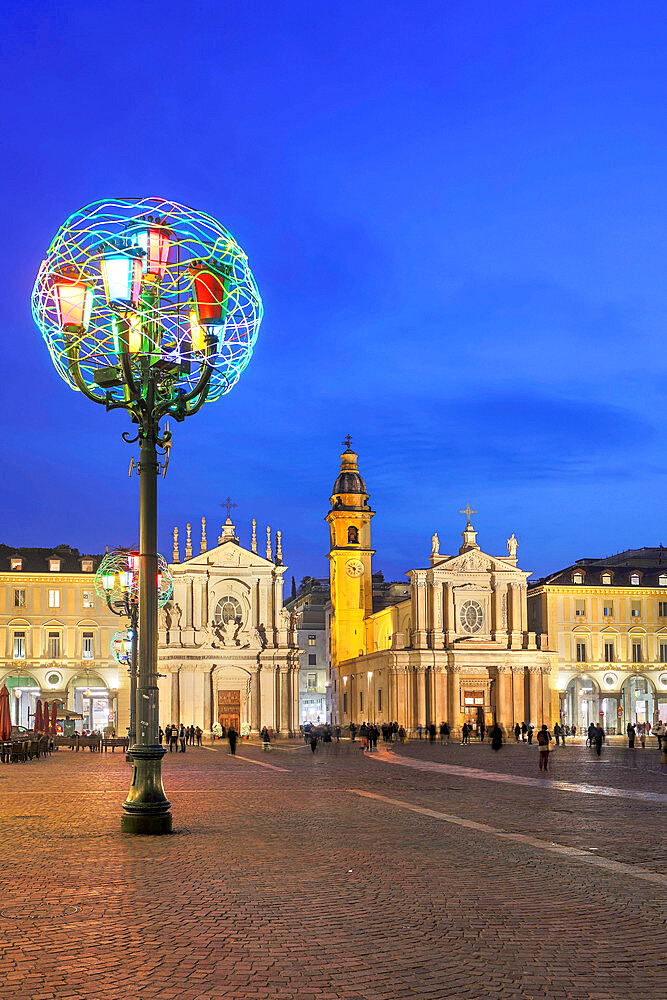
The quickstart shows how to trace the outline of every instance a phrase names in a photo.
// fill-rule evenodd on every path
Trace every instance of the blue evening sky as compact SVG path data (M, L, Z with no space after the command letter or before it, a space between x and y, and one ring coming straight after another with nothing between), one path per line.
M471 502L482 548L500 554L511 531L520 538L519 563L539 575L583 557L665 542L664 341L666 333L665 220L665 3L440 0L304 2L27 2L6 6L0 43L3 154L0 163L2 218L0 322L5 376L1 431L4 447L1 542L19 545L71 544L88 551L137 539L137 480L126 477L132 450L119 439L128 419L89 403L59 380L30 315L29 298L36 271L54 232L72 211L103 196L160 195L203 209L223 221L248 253L266 307L254 358L233 392L175 429L172 463L160 490L160 545L169 556L172 527L207 516L211 543L223 517L219 502L231 494L242 541L248 544L250 519L282 529L289 574L326 575L326 512L344 435L351 433L374 508L375 567L394 577L427 561L432 531L439 531L442 552L456 551L464 522L458 510Z

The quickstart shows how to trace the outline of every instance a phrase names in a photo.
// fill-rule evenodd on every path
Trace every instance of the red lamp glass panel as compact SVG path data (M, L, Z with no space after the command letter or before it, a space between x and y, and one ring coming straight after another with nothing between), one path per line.
M87 328L92 307L93 292L84 282L63 280L56 283L54 287L55 300L57 308L60 325L62 329L74 328L78 330Z
M204 326L209 325L219 325L224 321L226 310L226 293L224 277L210 270L198 269L194 271L194 293L200 325Z

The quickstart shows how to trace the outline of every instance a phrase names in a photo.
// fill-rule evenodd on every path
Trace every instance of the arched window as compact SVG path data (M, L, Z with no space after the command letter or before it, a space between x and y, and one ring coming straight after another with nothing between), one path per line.
M214 614L214 620L216 624L226 624L229 622L241 622L243 617L241 605L238 600L230 595L226 595L221 597L216 606Z
M357 526L348 526L348 544L359 544L358 530Z
M636 586L638 586L640 582L640 578L639 574L635 573L633 573L630 577L630 581L631 585Z

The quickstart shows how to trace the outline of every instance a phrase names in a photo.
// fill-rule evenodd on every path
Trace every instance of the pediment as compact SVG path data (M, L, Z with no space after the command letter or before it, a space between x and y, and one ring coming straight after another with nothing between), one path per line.
M245 548L231 540L227 540L211 549L171 568L177 570L182 567L190 569L210 567L229 568L267 568L275 566L271 561Z
M501 572L515 575L525 579L529 574L515 566L513 561L509 561L497 556L492 556L478 549L471 549L467 551L444 559L433 566L433 570L439 570L470 573L480 572L487 573L496 573Z

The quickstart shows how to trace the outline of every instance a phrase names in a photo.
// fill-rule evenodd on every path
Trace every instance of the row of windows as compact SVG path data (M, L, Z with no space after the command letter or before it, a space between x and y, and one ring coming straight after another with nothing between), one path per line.
M575 599L575 617L586 617L587 613L587 603L585 599ZM603 616L609 618L614 618L614 600L605 600L603 606ZM641 617L642 613L642 604L641 600L631 601L631 617ZM658 617L667 617L667 601L657 601L658 613Z
M62 656L61 636L60 632L50 630L47 634L47 655L49 659L58 659ZM14 631L13 636L13 659L26 659L26 635L25 631ZM94 659L94 634L91 632L82 632L82 651L81 655L83 659Z
M60 572L62 564L61 558L56 557L52 557L48 559L50 572ZM23 567L23 559L19 555L10 559L11 571L22 571ZM92 573L94 569L93 559L81 559L81 571L85 573Z
M576 642L576 661L580 663L588 662L588 650L586 642ZM643 646L641 642L632 642L632 663L640 663L644 662ZM604 642L604 662L610 663L615 662L615 644L612 642ZM667 643L659 643L659 662L663 663L667 663Z
M578 571L573 573L572 580L575 585L584 585L584 574ZM639 586L641 581L641 577L639 573L634 573L630 575L629 581L631 586ZM612 573L603 573L601 576L601 581L603 585L612 585L613 577ZM667 587L667 574L661 574L658 578L658 585Z
M382 694L382 689L377 689L377 708L379 712L381 712L383 703ZM359 709L360 713L364 713L364 691L359 691ZM348 693L344 691L343 698L343 712L347 714L348 708Z
M48 607L52 609L57 609L61 607L61 589L49 589L47 596ZM22 588L14 588L13 593L13 608L26 608L26 589ZM84 590L82 593L82 608L94 608L95 604L95 592L92 590Z

